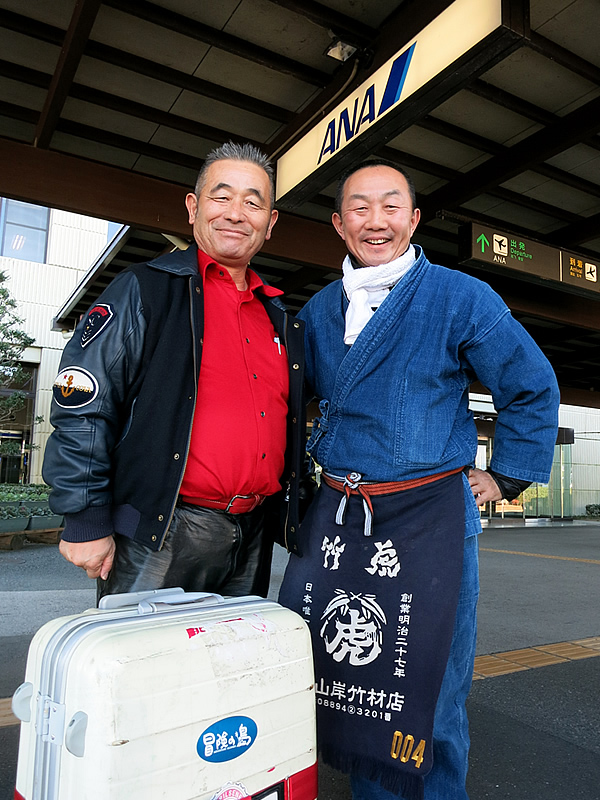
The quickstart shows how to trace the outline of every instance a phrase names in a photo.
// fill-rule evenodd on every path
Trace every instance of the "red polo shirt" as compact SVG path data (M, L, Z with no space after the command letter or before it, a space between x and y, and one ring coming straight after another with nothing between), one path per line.
M201 504L201 499L228 500L234 496L251 494L270 495L281 489L279 478L283 472L288 402L288 372L287 355L262 303L256 295L260 292L270 297L283 294L280 290L265 285L251 269L246 272L247 290L239 291L226 269L199 250L198 255L199 269L204 281L204 338L197 398L189 453L180 494L189 502Z

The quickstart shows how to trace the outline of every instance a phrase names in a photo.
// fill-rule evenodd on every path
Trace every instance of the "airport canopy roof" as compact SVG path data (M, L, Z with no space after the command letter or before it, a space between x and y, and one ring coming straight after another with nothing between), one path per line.
M217 3L194 0L0 0L0 195L114 220L130 226L113 256L94 266L84 291L64 311L62 322L69 325L103 283L132 259L153 255L189 233L183 201L208 151L224 141L253 141L277 160L434 21L467 0L224 0ZM340 153L299 196L281 198L281 218L257 263L261 274L283 289L291 306L298 308L316 291L338 275L345 248L329 224L337 175L357 156L379 155L405 166L414 177L423 218L415 237L431 260L481 276L497 289L552 359L562 385L578 392L600 387L600 282L585 276L586 266L600 266L600 12L597 0L477 0L482 9L496 2L502 13L502 26L464 58L406 101L391 125L374 126L366 145ZM507 241L540 243L575 258L571 285L558 286L540 273L515 272L465 256L466 238L481 231L507 233ZM334 45L354 50L343 63L325 54ZM450 38L438 33L439 49Z

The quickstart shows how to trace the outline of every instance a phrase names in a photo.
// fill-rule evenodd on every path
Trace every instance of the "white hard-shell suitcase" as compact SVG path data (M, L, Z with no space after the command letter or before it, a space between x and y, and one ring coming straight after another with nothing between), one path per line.
M13 711L21 721L15 800L285 800L315 800L317 794L314 683L310 637L303 619L277 603L253 597L223 599L215 595L187 594L175 589L104 597L100 608L49 622L38 631L30 644L25 681L14 694Z

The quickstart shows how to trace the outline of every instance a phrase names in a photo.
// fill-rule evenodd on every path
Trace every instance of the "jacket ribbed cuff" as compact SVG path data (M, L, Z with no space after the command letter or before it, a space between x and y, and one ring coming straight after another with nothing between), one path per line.
M499 487L503 498L509 501L515 499L527 488L531 485L531 481L522 480L502 475L495 471L488 468L486 471L491 475Z
M112 505L92 506L79 512L64 515L65 526L61 538L65 541L78 543L96 540L112 535L114 531L112 521Z

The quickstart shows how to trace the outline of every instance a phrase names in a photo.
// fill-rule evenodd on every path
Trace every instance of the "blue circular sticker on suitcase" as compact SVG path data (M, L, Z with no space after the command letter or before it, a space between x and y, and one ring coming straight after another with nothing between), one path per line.
M251 719L244 716L233 716L215 722L202 733L197 743L197 753L204 760L211 763L224 762L237 758L249 749L257 737L257 724Z

